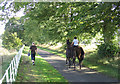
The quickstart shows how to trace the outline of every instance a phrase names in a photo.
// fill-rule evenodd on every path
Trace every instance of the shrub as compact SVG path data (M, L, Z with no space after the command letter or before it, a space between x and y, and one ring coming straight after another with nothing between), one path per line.
M16 32L14 33L5 32L2 36L3 43L2 41L2 43L5 48L10 50L11 49L19 49L22 45L22 41L21 43L22 40L17 37L17 33Z
M114 44L102 43L104 44L99 45L98 48L98 52L97 52L100 57L112 57L117 56L118 51L118 47Z

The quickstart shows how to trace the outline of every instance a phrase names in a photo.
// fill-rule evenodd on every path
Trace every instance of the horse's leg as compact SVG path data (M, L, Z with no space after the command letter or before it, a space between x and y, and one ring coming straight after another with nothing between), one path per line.
M82 65L83 57L82 57L80 58L79 59L79 64L81 70Z
M69 69L71 65L71 61L69 57Z
M67 60L68 60L66 56L66 64L68 64Z
M80 55L81 55L80 53L77 57L79 61L79 66L81 70L81 59Z
M81 70L81 64L82 60L79 60L79 65Z
M68 56L69 65L69 69L71 64L70 59L70 50L69 52L69 56L68 54L69 58Z
M74 71L76 67L75 66L75 62L77 53L76 52L76 47L74 50L73 61L74 69Z
M68 59L68 49L66 49L66 64L68 64L68 61L67 63Z
M75 64L76 56L73 56L73 59L74 71L76 67L75 68Z

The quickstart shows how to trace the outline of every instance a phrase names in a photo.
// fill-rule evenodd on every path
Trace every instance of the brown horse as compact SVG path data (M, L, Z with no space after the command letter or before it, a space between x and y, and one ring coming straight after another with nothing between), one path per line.
M69 69L73 62L74 66L74 71L75 69L75 64L76 56L78 58L79 62L80 69L81 69L81 65L82 61L84 58L84 52L83 48L78 46L79 47L73 47L73 45L71 45L71 42L67 41L67 46L66 53L66 65L68 62L67 61L69 61Z
M75 68L75 63L76 57L77 57L79 61L79 64L80 70L82 65L81 64L84 58L84 52L83 48L78 46L79 47L74 47L74 49L73 54L74 52L73 59L74 69L75 71L76 66Z
M68 64L70 69L70 65L71 66L73 61L72 62L73 58L73 48L70 41L69 43L68 41L67 45L66 54L66 64Z

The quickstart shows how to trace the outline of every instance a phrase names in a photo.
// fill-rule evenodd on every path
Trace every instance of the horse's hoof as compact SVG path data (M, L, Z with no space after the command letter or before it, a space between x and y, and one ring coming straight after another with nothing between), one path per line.
M82 66L80 64L80 70Z
M65 65L68 66L68 64Z

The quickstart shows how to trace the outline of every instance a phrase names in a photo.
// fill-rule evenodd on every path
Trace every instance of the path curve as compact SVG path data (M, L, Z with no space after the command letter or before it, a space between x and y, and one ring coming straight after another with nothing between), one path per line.
M78 69L74 71L73 68L68 68L65 64L65 58L63 58L59 56L53 54L43 50L40 50L39 48L38 53L39 55L49 63L57 70L62 74L63 77L64 75L65 79L66 79L70 82L118 82L118 80L107 76L97 72L94 70L84 67L83 66L81 70Z

